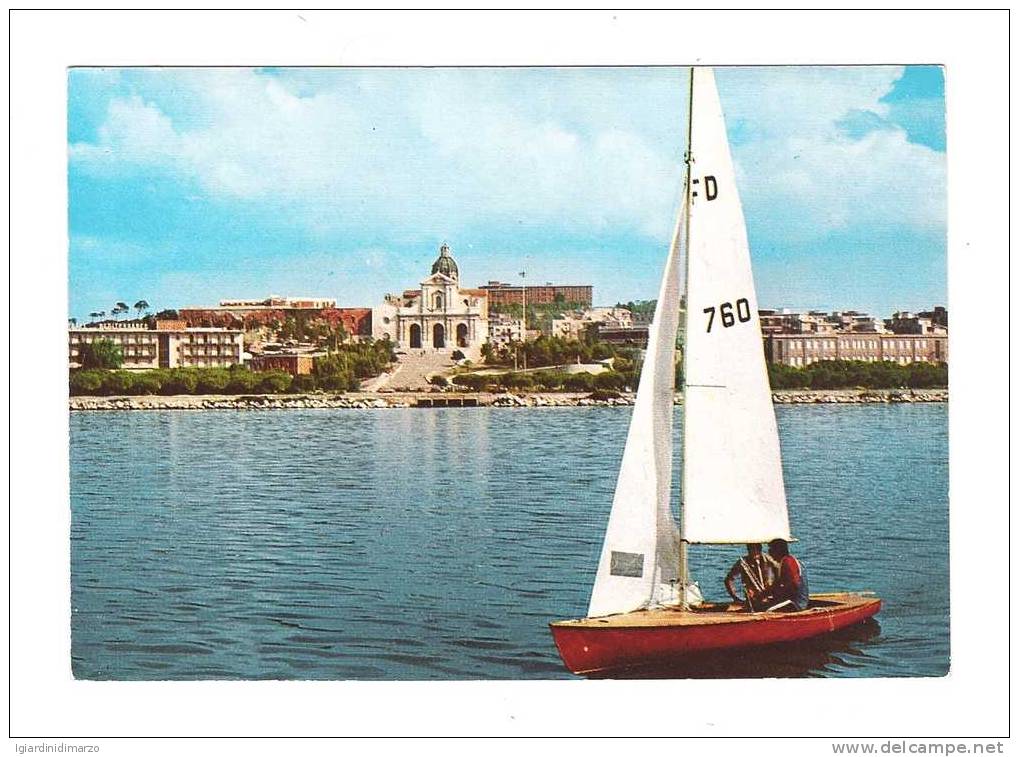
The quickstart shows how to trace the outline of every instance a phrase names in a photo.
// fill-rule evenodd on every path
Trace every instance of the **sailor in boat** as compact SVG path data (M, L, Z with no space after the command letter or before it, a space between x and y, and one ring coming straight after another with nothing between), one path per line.
M761 544L750 543L746 544L747 554L741 557L734 563L726 577L724 583L726 590L733 600L744 608L753 611L764 609L761 600L771 589L779 572L779 563L769 555L764 553ZM737 581L742 582L744 596L741 598L737 592Z
M771 610L794 611L807 609L809 601L809 592L805 570L799 560L789 553L788 544L784 539L774 539L769 544L769 554L779 565L778 577L771 589L760 598L764 606Z

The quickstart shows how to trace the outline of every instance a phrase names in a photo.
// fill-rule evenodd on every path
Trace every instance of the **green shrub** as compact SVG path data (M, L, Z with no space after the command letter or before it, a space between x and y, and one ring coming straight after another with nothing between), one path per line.
M560 370L542 370L530 374L536 387L549 391L554 391L562 388L567 374Z
M232 394L240 394L253 392L257 386L258 380L256 375L247 370L231 371L230 379L226 387L226 392Z
M331 391L341 392L350 391L357 388L359 383L350 372L335 372L318 378L318 383L321 388Z
M617 391L623 388L627 382L625 376L615 371L607 371L594 376L594 385L596 389L609 390Z
M133 382L133 377L128 371L111 371L104 374L101 393L105 395L128 395L132 394Z
M72 370L69 375L69 393L73 396L94 395L98 394L103 383L103 372L95 370Z
M578 392L591 391L594 387L594 381L595 377L592 373L582 372L584 373L569 374L564 378L563 385L567 391Z
M200 371L198 377L195 393L202 394L221 394L225 393L232 377L232 373L228 370L221 368L208 368Z
M161 381L160 376L153 371L145 371L133 374L133 393L139 395L150 395L159 394L161 390Z
M488 386L496 377L474 374L460 374L452 377L452 382L458 387L477 392Z
M290 385L290 391L296 393L314 392L318 387L318 383L315 375L309 374L302 374L294 377Z
M177 368L168 370L162 381L159 394L166 395L194 394L198 384L198 376L195 371L188 369Z
M772 389L806 388L823 389L846 388L861 388L884 389L908 387L947 387L948 373L946 364L914 363L903 365L890 361L873 362L836 360L838 361L820 361L802 368L773 364L767 366Z
M258 378L258 390L263 393L272 394L285 393L289 388L293 378L290 374L283 371L271 371L259 374L255 374Z
M508 390L518 390L525 391L534 387L534 380L531 375L523 373L506 373L498 377L500 385Z

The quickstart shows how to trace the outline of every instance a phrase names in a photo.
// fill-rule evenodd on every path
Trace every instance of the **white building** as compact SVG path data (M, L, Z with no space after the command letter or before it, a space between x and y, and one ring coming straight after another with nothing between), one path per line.
M492 313L489 319L489 342L497 349L508 346L514 342L520 342L524 340L523 319L500 313Z
M225 367L241 363L244 357L242 331L222 328L188 328L183 321L158 320L153 328L139 321L125 322L107 322L68 330L68 356L71 367L79 367L81 352L84 345L107 340L119 348L122 355L122 369L131 370L183 367Z
M571 313L565 313L560 317L552 320L551 336L574 340L582 339L590 326L594 324L601 324L607 328L631 328L634 324L633 315L629 309L618 307L593 307Z
M391 339L399 349L451 352L458 349L471 359L479 358L481 345L489 339L488 299L485 290L460 287L458 266L450 254L448 245L442 244L439 256L431 267L431 274L421 282L420 289L404 291L402 295L387 295L383 303L373 310L372 325L373 337L377 339Z

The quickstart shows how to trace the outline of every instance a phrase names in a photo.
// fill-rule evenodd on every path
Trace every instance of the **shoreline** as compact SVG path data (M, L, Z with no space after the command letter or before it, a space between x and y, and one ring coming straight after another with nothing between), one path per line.
M514 393L392 392L384 393L237 395L195 395L77 396L69 397L70 412L145 410L266 410L289 409L370 409L457 407L584 407L631 406L634 401L633 393L622 393L619 398L600 400L590 399L590 393ZM771 393L775 405L805 404L870 404L939 403L948 401L948 388L930 389L886 389L776 390ZM678 394L674 404L683 404Z

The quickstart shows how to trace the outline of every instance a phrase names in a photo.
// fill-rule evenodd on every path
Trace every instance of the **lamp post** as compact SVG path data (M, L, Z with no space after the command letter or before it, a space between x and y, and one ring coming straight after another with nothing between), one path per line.
M521 270L520 274L522 281L522 341L524 349L523 356L523 369L527 370L526 351L526 340L527 326L526 321L527 317L526 304L526 271Z

